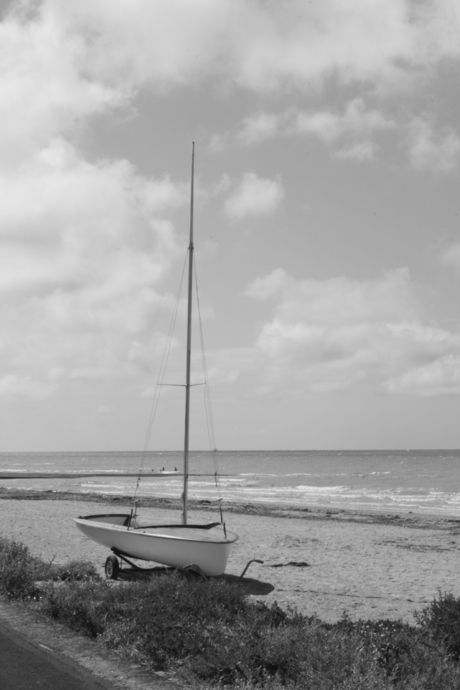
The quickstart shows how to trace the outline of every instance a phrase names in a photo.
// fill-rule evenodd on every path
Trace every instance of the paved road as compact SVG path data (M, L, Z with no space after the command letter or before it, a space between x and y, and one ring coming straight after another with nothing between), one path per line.
M97 677L74 662L46 648L46 640L35 643L0 620L0 690L35 690L35 688L44 688L51 690L113 690L114 684Z

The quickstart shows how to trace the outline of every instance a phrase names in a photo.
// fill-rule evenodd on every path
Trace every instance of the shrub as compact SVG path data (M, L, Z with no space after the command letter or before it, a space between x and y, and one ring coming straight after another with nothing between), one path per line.
M460 602L450 594L441 594L423 611L417 615L418 627L389 620L354 622L345 617L336 624L327 624L315 617L305 617L294 611L248 600L238 583L230 583L223 578L209 581L185 579L177 573L167 572L148 580L121 582L102 581L92 563L73 561L63 566L46 563L32 556L26 546L0 538L0 591L16 598L34 597L34 579L45 579L36 608L73 629L118 650L130 659L156 670L175 672L201 688L230 687L240 690L432 690L459 690L460 680Z
M439 592L438 597L435 597L428 607L415 614L416 621L423 631L434 641L442 644L450 656L457 661L460 659L460 598L456 598L452 593L443 593Z
M147 660L158 670L164 670L172 659L181 660L199 655L220 636L220 628L229 626L248 605L240 588L217 580L209 582L186 580L178 574L170 573L148 581L119 586L114 594L114 605L109 618L110 624L105 635L105 642L113 647L128 645L137 659ZM126 606L128 601L132 602L130 606Z
M102 579L97 569L94 564L88 561L83 561L73 560L66 564L53 566L54 568L51 579L65 581L80 581L84 582L93 581L101 581Z
M92 639L105 632L107 619L111 608L111 591L109 586L105 583L90 581L81 582L72 578L59 587L50 582L42 591L39 606L39 610L46 615L65 624L71 629L84 634Z
M353 633L358 636L360 646L384 673L387 677L400 680L411 666L412 652L417 635L415 630L407 624L397 621L386 619L375 621L371 620L352 622L345 616L336 626L349 634Z
M36 563L35 559L30 553L28 547L18 542L0 538L0 593L7 595L8 597L18 599L33 596L36 590L34 578Z

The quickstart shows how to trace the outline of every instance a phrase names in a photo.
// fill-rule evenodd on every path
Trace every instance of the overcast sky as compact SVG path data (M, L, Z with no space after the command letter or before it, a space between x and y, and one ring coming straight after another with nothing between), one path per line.
M151 402L187 246L191 141L196 141L196 196L195 237L201 309L217 445L221 449L460 448L460 186L460 3L456 0L50 0L39 2L2 0L0 30L0 450L138 450L144 443ZM183 389L167 388L163 393L150 448L179 449L183 440ZM181 317L172 342L170 382L180 380L178 358L184 343ZM208 446L198 426L202 412L192 415L194 449ZM201 404L202 388L192 390L197 409Z

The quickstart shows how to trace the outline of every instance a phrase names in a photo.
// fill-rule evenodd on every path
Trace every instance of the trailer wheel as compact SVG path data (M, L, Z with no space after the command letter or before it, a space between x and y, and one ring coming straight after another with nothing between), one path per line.
M120 569L118 558L114 555L110 555L107 559L105 563L105 574L107 579L111 579L116 580Z

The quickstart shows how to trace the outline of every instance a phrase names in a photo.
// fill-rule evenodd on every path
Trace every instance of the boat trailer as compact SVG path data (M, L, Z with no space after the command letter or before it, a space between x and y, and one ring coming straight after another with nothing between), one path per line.
M117 580L123 563L127 563L133 572L154 573L176 571L186 576L197 576L204 580L210 579L210 576L205 575L198 565L192 564L187 565L182 568L177 568L165 566L156 566L152 568L147 568L139 566L129 559L127 555L115 548L111 548L112 554L107 557L104 568L106 578L112 580ZM252 563L264 564L264 561L257 559L251 559L246 565L243 571L239 577L239 580L243 578Z

